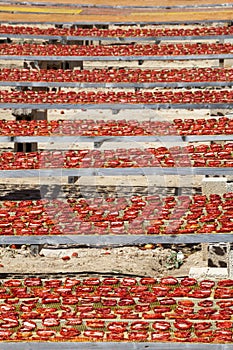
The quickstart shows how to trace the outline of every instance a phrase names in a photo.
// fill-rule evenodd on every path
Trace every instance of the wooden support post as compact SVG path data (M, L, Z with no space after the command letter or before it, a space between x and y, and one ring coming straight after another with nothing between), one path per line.
M40 250L40 245L36 244L32 244L34 245L30 245L30 251L33 256L37 256L39 254Z
M112 112L113 115L117 115L120 111L120 110L113 109Z
M201 243L202 251L202 258L203 262L206 262L208 259L208 243Z
M219 59L219 67L224 68L224 59Z
M233 279L233 243L229 243L229 247L228 260L228 277L231 279Z
M68 176L68 182L69 184L73 184L77 182L81 176Z

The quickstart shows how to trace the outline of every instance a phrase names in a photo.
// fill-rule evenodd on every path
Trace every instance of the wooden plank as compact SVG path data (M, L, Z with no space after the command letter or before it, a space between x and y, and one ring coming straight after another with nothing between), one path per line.
M148 12L148 8L144 13L138 9L129 10L127 9L113 9L110 11L103 11L103 9L92 9L94 10L85 9L79 14L48 14L43 13L39 14L33 13L27 16L23 13L16 13L0 12L0 21L3 23L45 23L49 24L58 23L87 24L96 23L94 24L103 23L163 23L182 22L186 23L190 22L207 21L231 21L233 18L233 11L231 8L221 9L210 8L205 11L196 9L195 11L175 11L173 10Z
M115 235L91 235L77 234L68 235L26 236L0 236L0 245L6 245L15 244L20 245L25 244L29 245L33 244L52 244L50 245L68 244L83 245L100 247L109 246L140 245L151 243L154 244L188 244L192 243L194 244L203 242L205 243L209 243L232 242L231 233L225 234L191 234L185 235L181 234L175 235L176 234L156 235L131 235L127 234ZM1 345L1 350L2 350L2 342ZM200 350L200 347L197 349ZM203 350L202 346L201 350ZM12 348L8 349L12 350Z
M226 1L218 0L206 0L208 1L200 0L164 0L161 4L161 0L144 0L143 3L139 0L128 0L127 2L124 0L117 0L117 4L115 0L86 0L82 2L79 0L28 0L27 4L31 3L34 4L51 4L55 5L60 4L70 4L82 6L86 5L111 6L115 7L121 6L144 7L148 6L152 7L159 6L170 6L168 7L177 6L208 6L209 4L222 5L226 5ZM9 0L4 3L21 3L25 4L24 0ZM233 4L233 0L228 0L227 4Z

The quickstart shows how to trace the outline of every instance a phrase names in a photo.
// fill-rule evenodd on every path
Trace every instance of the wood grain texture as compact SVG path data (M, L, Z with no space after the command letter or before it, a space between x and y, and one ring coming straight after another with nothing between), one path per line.
M110 23L151 22L156 23L177 22L200 21L206 21L233 20L233 10L231 9L218 10L210 9L206 11L195 9L195 11L191 10L181 11L150 11L141 12L137 9L129 10L108 10L103 11L100 9L85 9L79 14L68 14L64 12L63 14L47 13L14 13L0 12L0 22L5 23L52 23Z
M29 0L25 6L24 0L6 0L0 8L0 22L33 23L109 23L152 22L156 23L198 21L233 20L233 0L229 0L226 4L223 0L164 0L162 3L158 0L145 0L142 2L139 0L82 0L82 3L78 0Z
M210 4L233 4L233 0L226 1L218 0L165 0L162 2L159 0L143 0L143 2L139 0L82 0L84 1L76 0L28 0L27 3L38 4L55 4L53 5L61 4L80 5L85 5L112 6L125 6L140 7L149 6L153 7L160 6L170 6L168 7L177 6L195 6L197 5L206 6ZM15 0L4 1L4 3L12 4L16 3ZM17 3L25 3L25 0L17 0Z

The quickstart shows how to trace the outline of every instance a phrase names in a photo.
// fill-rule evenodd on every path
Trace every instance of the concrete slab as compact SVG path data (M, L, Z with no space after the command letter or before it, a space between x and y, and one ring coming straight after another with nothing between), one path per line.
M221 194L219 195L226 193L227 191L227 178L225 177L210 177L208 178L204 177L202 181L202 190L203 194L208 195L216 193Z

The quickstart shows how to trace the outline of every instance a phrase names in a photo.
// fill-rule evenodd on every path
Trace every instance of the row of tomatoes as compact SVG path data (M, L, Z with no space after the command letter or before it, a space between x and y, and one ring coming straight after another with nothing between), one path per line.
M231 232L233 228L231 220L233 200L230 192L223 198L217 195L211 195L209 199L205 196L185 196L160 198L159 196L149 196L145 197L135 196L127 199L123 197L117 198L109 198L70 199L66 202L61 200L37 201L4 202L0 210L0 226L1 234L8 235L16 235L81 234L163 234Z
M172 36L198 36L217 35L215 36L224 35L232 35L233 31L232 26L197 26L188 29L184 27L177 26L177 28L174 28L153 26L141 28L132 26L127 28L119 27L114 28L110 29L102 29L94 27L92 28L78 28L74 27L64 28L57 28L53 27L43 28L28 26L23 26L1 25L0 28L0 34L10 34L43 35L70 36L80 36L103 37L145 37Z
M206 90L196 90L192 91L188 90L175 91L171 90L161 91L143 91L131 92L107 90L106 92L102 91L86 91L76 92L72 91L66 92L61 90L57 92L51 91L47 92L43 91L33 91L29 90L25 91L14 91L2 90L0 93L0 103L41 104L90 104L110 104L115 103L138 104L142 103L147 104L164 104L162 103L171 104L186 104L193 103L197 104L204 103L224 103L232 104L233 100L233 91L225 89L217 90L210 89Z
M177 304L184 307L194 307L195 301L186 301L176 300L170 297L175 297L174 292L179 290L186 294L180 296L193 298L193 293L197 290L212 296L219 290L224 289L229 292L233 292L233 279L224 279L216 281L208 279L201 280L191 277L178 278L171 276L162 277L158 279L153 277L143 277L139 278L131 277L107 277L103 278L93 277L78 278L74 277L67 277L63 280L58 278L45 279L40 277L28 277L24 279L6 279L1 282L1 295L5 293L9 294L7 299L9 304L16 304L17 302L9 299L10 296L21 297L24 293L29 292L32 297L47 297L52 295L61 297L66 296L75 296L79 297L83 304L92 303L98 303L102 301L101 297L115 297L119 298L132 296L136 298L141 297L145 297L147 302L151 303L158 302L162 305L173 305ZM220 308L233 307L233 300L224 301L216 303ZM214 303L212 299L211 300L198 302L198 306L203 307L212 307ZM158 297L164 297L170 296L161 302L162 299L158 300ZM0 311L3 312L5 308L0 305ZM15 310L14 305L10 308ZM74 301L74 306L78 303ZM37 303L38 300L32 302ZM204 295L200 297L203 299Z
M214 343L232 343L232 331L228 329L223 329L220 327L215 330L211 330L199 331L198 328L196 330L180 331L176 328L165 331L156 331L148 332L147 330L131 331L118 331L117 324L108 326L114 330L90 329L80 330L76 327L60 327L56 326L57 330L42 328L37 329L35 332L27 328L35 326L33 321L28 321L23 323L21 328L16 333L11 330L0 330L0 340L21 341L54 341L58 342L67 341L77 342L82 341L112 341L151 342L165 342ZM161 325L157 322L153 324L154 327ZM175 325L183 324L181 320ZM99 320L96 324L100 325L102 324ZM91 325L96 323L90 322ZM166 321L162 325L166 325Z
M233 143L228 143L223 145L215 144L210 146L203 144L196 146L192 145L184 147L179 146L168 148L164 147L140 149L140 148L105 150L92 150L84 149L80 150L58 151L46 151L30 152L26 153L22 152L1 152L1 162L0 169L4 170L19 169L35 169L58 168L120 168L143 167L231 167L233 164L233 158L232 154L233 148Z
M107 83L140 83L163 82L204 82L227 81L233 81L233 68L204 68L160 69L128 69L122 68L116 69L68 70L64 70L60 69L56 70L34 70L11 68L4 68L0 70L0 81L24 81L45 82L43 81L52 82L78 82Z
M35 120L31 121L21 120L23 121L4 120L0 120L0 135L5 136L48 136L65 135L70 136L74 135L81 136L139 136L162 135L209 135L213 134L218 135L223 134L233 134L233 120L226 117L222 117L218 119L214 118L204 119L175 119L171 122L167 121L142 121L142 122L135 120L110 120L106 121L102 120L97 121L92 119L86 120L57 120L47 121L43 120L39 121Z
M135 288L135 287L139 286L139 291L144 291L155 285L165 289L163 291L167 292L178 286L188 287L189 286L197 286L204 289L209 289L217 287L233 287L233 279L224 279L216 281L207 279L199 280L190 277L178 278L171 276L166 276L158 279L154 277L144 277L140 278L130 277L103 277L99 278L97 277L75 278L66 277L64 280L52 278L50 279L46 279L39 277L27 277L23 279L8 279L1 281L1 287L6 288L12 288L12 292L15 287L44 287L53 289L54 288L61 288L61 290L57 290L58 293L63 292L62 287L69 288L73 288L79 286L100 286L110 288L126 287L130 290L131 287ZM93 291L88 289L86 291L80 290L82 296L84 292L91 292ZM227 302L229 307L233 306L233 302ZM157 294L161 296L165 296L166 294ZM179 300L177 304L182 304ZM190 306L190 303L185 306Z
M0 56L8 55L19 56L25 55L28 56L85 56L89 57L94 56L158 56L197 55L206 55L233 54L233 45L230 43L200 43L182 44L184 43L176 44L149 44L141 45L143 44L117 45L100 45L96 46L92 45L87 46L81 45L45 44L47 45L23 43L25 44L0 44Z

